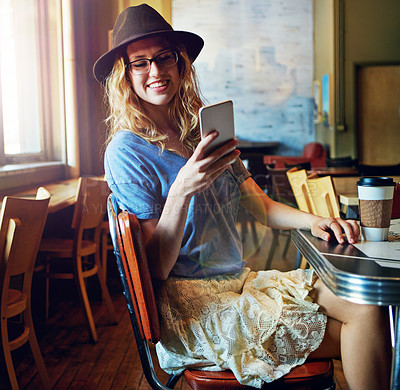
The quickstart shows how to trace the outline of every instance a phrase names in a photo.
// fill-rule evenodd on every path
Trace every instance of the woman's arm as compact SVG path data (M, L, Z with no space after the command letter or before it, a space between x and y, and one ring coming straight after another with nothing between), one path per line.
M240 152L234 150L238 141L232 140L208 155L205 154L205 148L218 136L218 132L212 132L199 143L191 157L179 172L169 191L160 219L141 220L142 231L150 268L154 278L163 280L167 278L177 259L181 246L190 201L193 195L206 189L237 158Z
M357 242L359 234L359 226L355 221L349 220L345 221L340 218L324 218L298 210L270 199L252 179L249 178L240 185L241 195L241 205L247 209L260 223L273 228L284 229L289 229L298 228L311 230L312 234L327 241L331 238L332 232L340 244L344 242L343 233L344 232L349 242L353 243Z

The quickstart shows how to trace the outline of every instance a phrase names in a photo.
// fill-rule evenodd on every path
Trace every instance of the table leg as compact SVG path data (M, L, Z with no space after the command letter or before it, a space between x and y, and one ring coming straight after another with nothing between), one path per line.
M393 314L394 319L395 337L395 343L393 353L392 367L391 380L391 390L400 390L400 318L399 311L400 311L398 306L393 306L394 313Z

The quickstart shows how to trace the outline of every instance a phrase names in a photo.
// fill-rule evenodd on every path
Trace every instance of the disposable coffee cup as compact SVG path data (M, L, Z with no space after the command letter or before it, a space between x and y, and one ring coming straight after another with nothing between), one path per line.
M393 198L395 183L392 178L386 177L361 177L357 183L358 191L361 232L363 239L369 241L384 241L388 239L388 235L391 217Z

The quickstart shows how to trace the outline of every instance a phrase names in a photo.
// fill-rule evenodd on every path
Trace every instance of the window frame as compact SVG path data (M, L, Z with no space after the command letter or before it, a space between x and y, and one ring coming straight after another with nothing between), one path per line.
M41 151L37 153L5 154L4 147L2 104L2 94L0 94L0 189L19 187L27 184L40 183L65 178L67 173L65 104L64 75L64 46L63 21L63 11L62 0L35 0L35 14L31 16L36 18L36 25L38 60L39 117L41 141Z

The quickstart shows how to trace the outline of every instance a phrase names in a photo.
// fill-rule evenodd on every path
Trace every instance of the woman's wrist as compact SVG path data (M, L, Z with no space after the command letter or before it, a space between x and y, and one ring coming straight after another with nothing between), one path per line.
M319 222L322 218L322 217L309 213L308 216L309 216L307 222L308 226L306 228L310 230L312 230L312 227Z
M172 197L175 199L179 199L180 201L181 202L188 203L194 194L193 191L193 187L189 185L191 184L189 182L179 181L175 180L172 184L169 191L168 196L168 197Z

